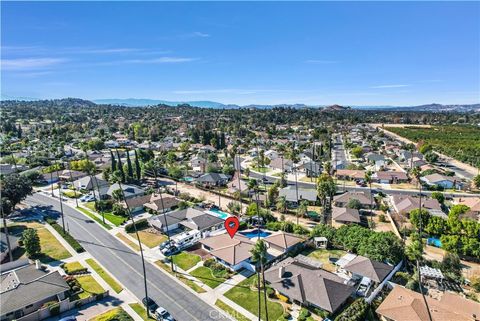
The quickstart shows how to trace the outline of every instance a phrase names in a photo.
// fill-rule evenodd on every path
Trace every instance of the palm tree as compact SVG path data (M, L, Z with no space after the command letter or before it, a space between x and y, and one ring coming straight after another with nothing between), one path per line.
M284 212L285 214L287 205L286 200L284 196L277 198L276 206L277 210L280 210L283 214Z
M265 279L264 271L264 267L267 262L267 246L266 242L261 239L258 239L251 251L252 256L251 261L256 263L257 276L258 280L258 292L259 300L258 315L260 320L261 311L260 290L260 278L262 279L262 283L264 295L264 300L266 320L268 321L267 295Z
M367 184L369 184L369 189L370 195L369 193L370 201L370 228L373 228L372 221L373 220L372 213L373 198L372 195L372 173L369 169L365 174L364 179Z
M297 220L297 225L298 223L298 216L303 216L307 214L308 210L308 201L306 200L302 200L298 208L297 215L298 213Z

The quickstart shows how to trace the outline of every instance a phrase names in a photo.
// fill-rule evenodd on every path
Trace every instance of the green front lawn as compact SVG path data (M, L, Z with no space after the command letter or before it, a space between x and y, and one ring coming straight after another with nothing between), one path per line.
M271 169L267 167L252 167L252 170L258 172L263 173L267 173L271 171Z
M41 253L42 255L40 259L43 262L47 262L61 260L71 257L70 253L68 251L57 239L50 231L43 227L37 229L37 233L40 239Z
M172 257L174 264L185 271L189 270L191 268L201 261L201 260L200 256L193 254L192 254L185 252L181 252L179 253L172 256Z
M79 191L68 190L66 191L62 191L62 193L63 195L68 197L71 198L78 198L82 196L82 193L78 192Z
M84 276L81 276L76 278L84 292L80 293L79 296L81 298L85 298L90 296L93 295L104 293L105 291L101 286L92 276L88 275Z
M155 262L156 265L172 275L175 275L178 279L189 287L193 290L198 293L205 293L206 291L195 282L191 280L186 278L183 274L179 273L173 273L170 265L163 262L159 260Z
M258 317L258 291L252 291L251 288L252 283L256 281L256 276L252 276L247 279L241 282L225 293L225 297L226 297ZM284 311L283 307L280 303L274 302L267 300L268 310L268 320L276 320L281 317ZM261 319L266 320L265 310L263 296L262 294L261 307Z
M114 280L94 259L88 259L86 260L87 264L91 266L93 270L95 270L110 287L117 293L121 292L124 288Z
M80 262L71 262L69 263L65 263L62 267L67 274L73 274L81 272L86 272L86 268L83 266L82 266Z
M115 215L113 213L109 212L99 213L95 208L95 202L88 202L83 205L100 216L104 216L106 220L107 220L116 226L119 226L124 223L127 219L126 217Z
M215 301L215 305L225 312L230 316L234 317L237 321L249 321L251 320L238 312L233 308L228 305L224 302L220 300Z
M201 266L192 271L190 274L198 279L208 286L213 289L220 285L221 284L227 279L223 278L219 278L214 276L211 269L207 267Z
M95 317L90 319L89 321L133 321L133 318L125 311L120 307L119 307L112 309Z
M320 249L313 250L311 249L306 249L302 254L314 259L322 263L322 268L328 271L333 272L336 270L336 266L329 261L329 257L336 258L340 258L346 254L347 254L347 252L342 250L330 249L332 250Z
M147 318L147 314L146 310L144 306L138 303L131 303L133 304L129 304L129 305L142 319L146 321L151 320L156 320L151 315L150 318Z

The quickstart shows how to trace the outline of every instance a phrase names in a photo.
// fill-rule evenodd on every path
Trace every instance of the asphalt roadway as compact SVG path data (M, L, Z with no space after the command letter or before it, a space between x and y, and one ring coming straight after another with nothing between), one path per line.
M141 260L139 255L134 252L82 213L64 204L64 219L71 235L80 242L82 246L129 290L140 300L145 297ZM155 302L169 311L177 321L202 321L222 319L228 320L225 316L186 289L150 263L146 261L146 269L148 284L148 294ZM37 193L28 197L26 201L32 206L38 205L41 210L43 206L46 210L60 212L60 206L58 200ZM62 218L58 217L59 225Z

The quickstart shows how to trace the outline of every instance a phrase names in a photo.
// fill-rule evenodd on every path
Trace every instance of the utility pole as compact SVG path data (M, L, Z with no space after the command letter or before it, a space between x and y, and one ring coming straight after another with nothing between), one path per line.
M56 173L58 178L59 178L58 182L59 198L61 212L62 226L64 234L66 230L65 227L64 214L63 207L62 192L61 188L62 190L61 182L59 176L58 168L57 166ZM54 165L56 165L56 159Z
M70 165L71 164L67 161L66 163L68 164L67 168L68 168L70 178L74 191L76 206L78 209L79 205L78 207L78 201L76 188L73 180L73 177Z
M144 287L145 297L148 298L148 293L147 278L146 274L145 261L143 251L143 247L141 242L139 236L135 221L134 220L130 210L129 206L125 197L125 194L121 184L121 180L118 180L119 188L122 194L122 197L125 203L127 209L127 213L132 223L136 236L140 250L142 265L144 283ZM148 309L148 306L145 306L147 314L147 319L150 318L150 313Z

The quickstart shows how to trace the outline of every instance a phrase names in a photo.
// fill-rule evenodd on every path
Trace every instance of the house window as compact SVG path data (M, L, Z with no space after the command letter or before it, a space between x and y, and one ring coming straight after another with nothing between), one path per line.
M26 309L30 308L34 305L32 304L28 305L24 308Z

